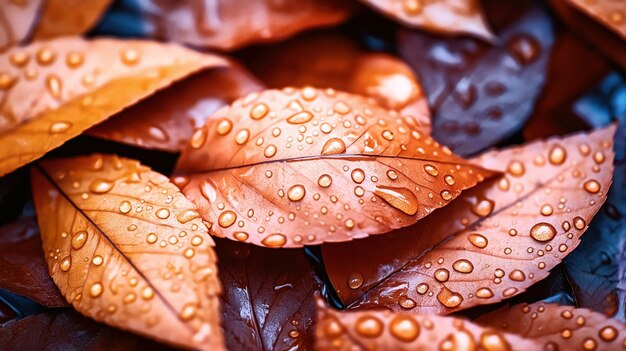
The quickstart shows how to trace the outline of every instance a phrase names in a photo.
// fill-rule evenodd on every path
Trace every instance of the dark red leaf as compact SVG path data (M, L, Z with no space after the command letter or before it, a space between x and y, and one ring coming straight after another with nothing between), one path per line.
M433 114L433 135L437 140L451 148L460 155L474 154L507 138L519 130L531 113L535 102L545 81L545 75L551 47L554 40L551 21L544 8L537 1L525 0L508 1L493 0L484 2L485 9L498 37L498 43L490 45L471 38L451 39L436 37L420 32L402 30L399 36L399 51L418 74L428 96Z
M309 350L313 347L315 309L314 295L321 289L321 284L302 250L284 250L278 251L216 238L217 244L219 276L223 287L221 302L222 319L227 347L231 350Z
M47 307L67 306L68 305L49 275L47 265L44 260L39 232L37 225L33 218L20 218L16 222L0 227L0 287L17 294L25 296Z
M0 299L0 325L10 320L14 319L17 315L13 309L8 305L3 302Z

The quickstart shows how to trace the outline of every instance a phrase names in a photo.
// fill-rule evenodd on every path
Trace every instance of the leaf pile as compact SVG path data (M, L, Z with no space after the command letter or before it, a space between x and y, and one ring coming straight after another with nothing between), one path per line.
M549 0L245 0L120 0L116 1L0 0L0 350L384 350L501 351L616 350L626 348L626 241L625 162L626 158L625 11L620 1Z

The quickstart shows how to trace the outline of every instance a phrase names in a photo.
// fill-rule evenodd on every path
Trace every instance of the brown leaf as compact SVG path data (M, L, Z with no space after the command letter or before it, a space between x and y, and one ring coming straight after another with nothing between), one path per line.
M179 79L205 68L225 65L226 61L213 55L201 54L176 46L140 41L125 41L109 39L87 40L74 37L68 37L11 49L0 56L0 129L0 175L5 174L39 157L115 113Z
M360 0L363 2L375 8L384 14L398 21L407 26L423 29L436 33L452 35L469 34L491 41L493 39L493 35L487 25L478 0L443 0L425 2L421 0L405 0L401 1L389 0Z
M138 6L147 22L146 27L152 29L151 35L197 46L203 46L226 50L233 50L253 43L278 41L310 28L333 25L343 22L349 15L350 3L345 0L310 0L288 1L264 0L248 0L244 2L225 0L138 0Z
M222 320L225 330L226 344L230 350L312 350L314 335L315 303L312 296L321 289L321 283L315 274L304 253L299 250L283 250L279 251L218 239L217 248L219 259L219 276L224 288L224 292L221 299Z
M621 36L626 40L626 21L625 17L626 5L622 0L584 1L586 0L565 0L570 4L576 7L580 10L601 23L605 26Z
M483 167L508 172L505 176L484 183L463 193L457 200L415 225L379 238L371 238L348 244L323 246L323 255L328 274L340 297L353 308L384 306L393 310L409 310L414 313L433 313L444 314L482 304L493 303L520 293L536 282L546 277L549 271L579 244L579 238L604 201L610 184L613 170L612 139L616 129L614 125L588 134L582 133L563 138L555 138L501 151L488 152L474 161ZM425 254L431 244L441 242ZM345 258L345 252L350 252L350 259Z
M110 325L154 338L174 345L202 349L223 349L222 335L219 324L218 297L220 286L216 272L213 243L194 207L167 178L134 161L113 156L92 155L94 156L48 161L44 161L31 171L33 192L45 255L51 276L68 301L82 314Z
M174 152L180 152L191 137L195 128L200 127L204 124L207 118L220 108L245 95L262 89L262 85L248 72L238 64L231 62L228 67L218 67L195 75L176 84L175 88L163 90L129 108L125 109L105 122L89 130L87 134L145 148Z
M17 44L25 40L31 32L32 27L35 23L45 0L17 1L13 0L2 0L0 8L0 53Z
M35 40L40 40L69 35L76 35L84 33L91 29L98 21L113 0L92 0L88 1L80 0L46 0L39 22L38 21L34 35Z
M202 216L213 223L212 234L268 247L297 247L329 241L345 241L382 233L414 223L436 208L443 206L461 192L493 174L462 160L421 132L416 120L382 108L373 102L356 95L307 87L302 89L267 90L259 94L252 94L215 113L201 129L196 130L187 149L183 151L176 172L187 175L176 180L185 194L196 203Z
M271 88L282 88L288 86L314 86L320 88L332 88L374 98L382 107L397 110L402 114L414 116L420 123L424 131L430 133L430 114L425 96L417 78L410 68L398 58L388 54L367 52L361 49L353 40L342 34L333 32L324 32L305 35L271 48L260 48L251 53L248 65L255 74Z
M465 156L474 154L506 139L521 129L533 110L534 102L537 98L545 81L546 71L554 38L551 21L548 13L538 1L528 0L507 1L491 0L483 3L498 35L498 42L491 45L469 38L438 38L420 32L404 30L399 32L399 49L402 56L418 75L428 97L433 115L433 137L460 155Z
M59 307L68 305L50 277L43 256L37 224L33 218L23 217L13 223L0 227L0 288L5 289L28 298L47 307Z
M497 328L509 333L517 334L525 338L534 340L543 345L542 350L586 350L605 351L622 349L626 339L626 325L603 315L586 309L539 302L530 305L522 304L500 309L482 316L476 322L480 325Z
M318 321L316 329L316 350L451 350L500 350L504 351L523 350L540 350L536 342L524 339L516 335L504 333L491 328L484 328L471 322L459 318L398 313L393 313L389 311L372 311L342 312L333 310L325 306L318 299Z

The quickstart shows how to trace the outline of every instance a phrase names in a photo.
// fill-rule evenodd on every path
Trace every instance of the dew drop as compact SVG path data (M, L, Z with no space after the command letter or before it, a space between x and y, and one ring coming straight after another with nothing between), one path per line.
M197 312L197 307L193 304L191 304L187 303L183 308L180 313L180 318L185 321L188 321L194 318Z
M601 187L599 183L595 180L589 180L584 183L584 188L588 193L593 194L594 194L600 191Z
M481 350L490 351L511 351L512 349L511 345L508 342L503 336L495 331L484 331L480 336L480 342Z
M88 233L85 231L80 231L76 233L75 233L72 239L71 244L72 248L76 250L78 250L82 248L85 244L88 238Z
M207 136L206 130L204 128L200 128L195 131L192 136L190 140L190 146L195 149L197 149L201 148L204 144L206 140Z
M462 273L467 274L472 272L474 268L473 264L468 260L464 259L459 259L453 263L453 269L458 272Z
M151 244L153 244L158 240L158 236L154 233L149 233L146 238L146 241Z
M177 219L180 223L187 223L194 219L199 218L199 214L196 210L188 209L187 209L178 214ZM157 216L159 216L159 212L157 212Z
M487 199L480 199L473 205L471 209L473 213L480 217L487 217L493 212L495 204L493 200Z
M451 186L454 185L455 181L455 179L454 177L450 175L446 175L444 178L445 183Z
M364 181L365 177L365 175L364 171L358 168L355 168L351 173L351 177L354 182L360 184Z
M610 342L614 340L618 337L618 332L616 328L612 326L606 326L599 330L598 334L601 339L606 342Z
M375 338L381 335L383 331L383 323L377 318L373 316L363 316L357 320L356 326L355 328L357 333L362 336L366 338Z
M103 264L104 262L103 256L97 255L93 257L92 262L95 266L99 266Z
M277 148L275 145L271 144L264 149L264 156L268 158L269 158L273 157L276 153L277 152Z
M458 307L462 303L463 299L461 295L457 293L452 291L445 287L444 287L437 296L438 301L445 306L449 308L453 308Z
M553 210L552 206L548 204L544 204L541 208L541 214L545 216L549 216L553 214Z
M226 228L230 227L231 225L235 223L237 217L236 213L230 210L226 210L219 215L218 219L218 223L221 227Z
M330 138L324 145L321 152L322 155L332 155L344 153L346 150L346 146L344 142L340 139L338 138Z
M436 177L439 173L436 167L431 165L426 165L425 164L424 169L429 175Z
M390 187L388 186L378 185L374 193L395 208L409 215L415 215L418 211L418 200L415 194L410 190L406 188Z
M440 282L444 282L448 281L449 277L449 272L447 269L443 268L438 268L434 273L434 277Z
M531 228L530 233L531 237L536 240L540 242L546 242L551 240L555 237L557 233L555 227L550 224L545 222L541 222L536 224Z
M235 232L233 235L233 237L239 241L243 242L247 241L249 237L248 233L239 231L240 232Z
M70 256L66 256L61 262L59 266L62 271L65 272L69 271L71 267L71 258Z
M290 200L295 202L299 201L303 199L306 193L306 190L304 186L298 184L289 188L287 193L288 197Z
M327 174L322 174L318 179L318 185L323 188L325 188L329 187L332 183L332 178L331 176Z
M158 210L157 210L155 214L158 218L163 219L167 219L170 215L170 211L166 208L162 208Z
M392 132L388 130L384 130L382 133L383 138L389 141L392 141L394 138L394 136Z
M123 63L129 66L132 66L136 65L139 61L139 54L137 50L133 49L125 49L121 54L121 59Z
M309 121L313 118L313 114L311 112L307 111L301 111L287 118L287 122L293 124L301 124L305 123Z
M391 335L397 339L403 342L412 342L417 339L420 333L420 328L418 324L412 317L403 315L397 315L391 322L389 327Z
M554 145L551 149L549 153L549 161L554 165L560 165L564 163L566 159L567 155L566 151L562 146L558 145Z
M90 184L89 189L92 192L97 194L101 194L109 192L113 187L113 183L103 179L96 179Z
M581 230L585 228L586 224L585 220L582 218L578 216L573 219L573 221L574 227L579 230Z
M102 295L103 291L103 285L100 283L94 283L90 288L90 295L91 297L96 298Z
M476 296L479 298L490 298L494 296L493 292L490 288L484 287L480 288L476 291Z
M49 131L54 134L63 133L67 132L71 127L72 125L71 123L63 121L59 122L54 122L50 127Z
M442 198L446 201L447 201L451 200L453 196L452 195L448 190L443 190L440 194Z
M511 271L510 275L509 273L509 278L514 281L524 281L526 278L525 273L520 270L516 270L518 269Z
M255 120L258 120L263 118L267 115L269 111L269 107L264 103L257 103L250 111L250 117Z
M285 245L287 240L285 236L281 234L275 233L277 234L273 234L269 235L260 242L266 246L276 248L281 247Z
M232 129L233 124L230 120L226 119L223 119L219 122L218 122L216 130L219 135L225 135L229 133Z
M238 145L242 145L247 142L250 134L248 130L246 129L242 129L236 134L235 141Z
M149 300L153 298L155 294L154 295L154 290L150 287L145 287L143 290L142 288L141 297L144 300Z
M129 201L124 201L122 202L121 203L119 209L121 213L125 214L129 212L132 208L132 206Z
M356 272L349 275L348 280L348 286L353 290L357 289L361 287L363 283L363 277L360 273Z

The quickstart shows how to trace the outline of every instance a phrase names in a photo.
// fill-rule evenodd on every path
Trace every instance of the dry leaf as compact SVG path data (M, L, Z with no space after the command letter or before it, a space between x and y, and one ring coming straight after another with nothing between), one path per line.
M322 32L300 36L288 42L267 48L260 48L250 53L249 68L271 88L282 88L288 86L314 86L320 88L332 88L374 98L382 107L397 110L402 114L414 116L420 123L423 130L430 133L430 114L427 101L417 77L407 65L399 59L389 54L366 52L347 36L333 32Z
M232 61L228 67L220 67L199 73L176 84L175 88L163 90L129 108L125 109L105 122L91 129L87 133L95 136L145 148L174 152L180 152L188 142L193 134L194 128L201 127L214 112L238 98L262 89L262 85L248 72L242 67Z
M623 0L603 0L599 1L577 0L565 0L569 3L601 23L605 26L621 36L626 41L626 5Z
M302 0L294 1L272 0L247 0L243 2L226 0L138 0L137 4L147 22L145 26L151 29L150 35L197 46L205 46L225 50L232 50L254 43L279 41L307 29L338 24L346 20L349 14L350 2L343 0Z
M37 224L33 218L24 217L13 223L0 227L0 288L8 290L13 293L24 296L46 307L65 307L67 303L50 277L43 257Z
M9 48L25 40L31 32L32 27L37 19L41 8L43 7L45 0L32 0L28 1L10 0L0 0L0 53Z
M436 33L453 35L468 34L491 41L493 39L493 35L487 25L480 4L478 0L440 0L427 2L420 0L360 0L363 2L375 8L384 14L398 21L407 26L423 29Z
M491 328L485 328L460 318L394 313L387 311L374 311L342 312L329 309L318 299L318 321L316 329L316 350L395 350L399 351L408 350L481 350L492 351L539 350L537 342L526 340L514 334L507 334Z
M340 297L353 308L384 306L394 310L409 310L414 313L447 313L481 304L493 303L520 293L536 282L546 277L549 271L579 244L579 238L606 198L613 171L612 139L616 129L613 125L589 134L582 133L564 138L555 138L501 151L488 152L474 161L482 167L507 172L505 176L484 183L463 193L457 200L412 227L378 238L370 238L353 243L323 246L324 260L329 277ZM429 244L441 242L424 255ZM350 252L350 259L345 258L345 252Z
M79 312L104 323L175 345L206 350L223 349L223 342L219 319L218 297L220 286L217 276L213 243L195 208L167 178L134 161L113 156L94 155L86 157L45 161L31 170L33 192L45 255L51 276L66 298Z
M176 46L140 41L125 41L109 39L88 40L72 37L68 37L11 49L0 56L0 98L2 102L0 109L0 175L5 174L39 157L115 113L175 81L204 68L226 66L226 61L216 56L198 53Z
M465 156L474 154L506 139L521 129L533 110L533 106L546 79L546 71L554 38L551 21L548 13L538 2L529 0L517 1L485 0L486 9L499 37L498 43L491 45L469 38L446 39L434 37L420 32L404 30L399 32L399 49L402 56L418 75L428 97L433 115L433 137L460 155Z
M78 35L86 32L93 27L108 8L112 0L91 0L87 1L81 0L46 0L40 19L36 26L34 37L37 40L48 39L68 35Z
M268 90L250 95L215 113L203 128L197 130L178 162L177 173L186 175L175 180L185 194L197 205L202 216L213 224L212 234L268 247L297 247L329 241L344 241L387 232L413 223L455 198L462 190L473 186L493 173L467 163L422 133L415 119L387 110L362 97L345 93L307 87L302 89Z
M222 321L225 331L226 344L230 350L312 350L314 336L315 304L313 297L321 288L321 283L315 274L304 253L300 250L285 250L279 251L218 239L217 248L219 259L219 276L224 288L221 304Z
M542 350L593 350L598 351L621 350L626 343L626 326L618 321L610 319L603 315L586 309L539 302L530 305L522 304L500 309L482 316L476 322L481 325L500 329L505 332L519 335L525 338L534 340L543 345Z

